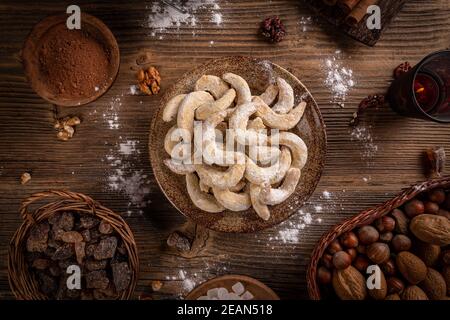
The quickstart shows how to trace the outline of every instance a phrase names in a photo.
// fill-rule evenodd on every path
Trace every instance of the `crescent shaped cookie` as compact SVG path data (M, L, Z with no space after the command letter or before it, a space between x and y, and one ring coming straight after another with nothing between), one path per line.
M227 209L234 211L243 211L248 209L252 205L251 202L249 193L245 191L239 193L230 191L229 189L221 189L216 187L212 187L213 193L217 201Z
M279 87L278 99L277 103L272 107L272 110L277 113L285 114L287 113L293 108L294 104L294 93L292 87L283 79L278 77L277 81L278 89ZM269 105L271 104L266 104Z
M277 97L279 92L279 90L277 86L273 84L270 84L266 89L264 93L262 93L259 97L269 106L273 104Z
M247 157L247 163L245 171L245 178L252 183L258 185L265 183L274 184L282 180L287 172L291 165L291 154L288 148L282 148L280 157L276 163L269 167L261 167L256 164L253 160Z
M209 102L214 101L214 98L208 92L204 91L196 91L191 93L190 93L184 98L179 107L177 117L177 124L178 128L188 130L192 137L194 122L195 110L203 104Z
M252 206L255 211L259 217L266 221L270 218L270 211L267 205L263 204L260 200L259 194L260 195L261 188L259 185L251 184L250 185L250 195Z
M291 150L293 160L292 162L292 166L301 170L305 165L307 161L308 155L308 150L306 145L302 139L294 133L288 132L281 132L271 137L272 144L278 144L283 145L287 147Z
M219 112L228 108L232 105L236 96L236 91L233 89L229 89L222 97L215 101L204 104L199 107L195 112L195 116L197 120L205 120L214 113Z
M245 169L246 168L245 164L235 164L229 167L226 171L222 171L214 168L210 166L201 164L195 164L195 169L201 180L206 184L212 187L217 187L223 189L230 188L238 184L244 175Z
M256 114L262 119L265 125L269 127L274 129L285 130L289 130L295 127L301 119L304 113L306 106L306 102L300 102L299 105L286 114L279 114L275 112L266 104L258 97L254 97L253 100L257 105L257 110Z
M194 173L190 173L186 175L186 185L188 193L192 201L196 207L207 212L214 213L218 213L224 211L225 209L212 195L205 193L201 191L199 185L199 181L197 177Z
M172 121L176 116L177 115L179 106L183 100L186 96L186 94L180 94L170 99L167 103L163 111L163 121L168 122Z
M282 185L278 188L272 188L271 185L266 183L262 185L261 190L260 197L260 201L265 204L270 205L276 205L281 203L288 199L294 192L300 179L301 171L296 168L290 168L287 172Z
M220 77L212 75L203 75L202 77L197 80L194 87L194 91L205 91L210 92L215 99L218 99L222 97L229 88L229 85L223 80Z
M195 172L195 168L193 164L187 164L171 159L164 159L164 164L173 172L180 175L184 175L186 174Z
M255 130L247 130L249 119L250 116L257 112L257 107L254 103L250 102L251 103L242 104L237 107L231 115L229 119L229 127L233 132L235 138L240 144L244 145L259 144L263 144L267 142L267 135L259 133Z
M222 75L222 79L226 81L228 83L236 90L237 98L237 105L248 103L251 101L252 97L250 89L247 82L241 77L238 75L231 73L226 73Z

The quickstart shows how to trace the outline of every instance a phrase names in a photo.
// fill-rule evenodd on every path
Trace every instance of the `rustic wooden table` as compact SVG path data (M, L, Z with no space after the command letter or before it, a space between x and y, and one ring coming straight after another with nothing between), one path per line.
M388 107L370 111L356 132L347 125L360 100L366 95L385 91L390 84L393 67L406 60L415 65L426 53L450 47L450 9L448 0L409 1L375 47L367 47L350 39L314 16L300 1L209 1L219 3L220 9L209 6L196 12L196 26L182 24L178 29L169 29L153 34L149 24L152 3L141 1L112 2L100 1L95 5L77 1L83 10L100 18L111 28L119 43L121 54L121 67L119 75L111 90L96 102L83 107L58 109L58 115L77 114L83 119L73 139L65 143L58 141L53 127L54 107L37 96L26 81L20 62L20 48L33 25L46 15L65 12L68 1L3 1L0 5L0 220L0 298L12 298L7 276L7 248L9 240L21 222L18 211L21 200L35 192L51 189L69 189L90 195L115 211L123 213L134 232L140 253L141 269L136 295L151 294L151 280L162 280L163 287L153 298L170 298L183 296L196 284L221 274L245 274L259 279L274 289L282 298L295 299L307 298L305 273L309 255L320 236L333 225L361 210L390 198L402 188L424 178L420 160L422 151L429 146L444 146L450 152L450 126L403 118L393 113ZM158 96L151 97L133 93L136 60L142 52L150 53L150 62L160 70L163 79L162 92L193 67L215 57L231 55L245 55L269 59L292 71L309 88L319 105L327 126L328 146L326 165L320 182L313 196L297 215L277 227L254 234L238 234L202 233L204 241L198 241L195 253L182 256L165 244L171 231L186 227L184 217L173 208L160 191L153 177L148 158L148 131L153 112L158 106ZM274 14L279 15L286 24L288 35L284 41L276 45L265 43L256 34L261 19ZM333 88L325 83L336 64L353 71L354 84L345 95L345 107L336 106L343 97L334 97ZM32 179L26 186L19 183L22 172L31 172ZM219 25L211 20L213 12L220 13L223 20ZM331 69L325 62L331 60Z

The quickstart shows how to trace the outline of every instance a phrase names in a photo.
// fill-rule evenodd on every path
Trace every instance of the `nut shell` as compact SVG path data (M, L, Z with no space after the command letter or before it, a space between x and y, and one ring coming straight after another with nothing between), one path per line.
M368 292L369 296L376 300L384 300L387 294L387 284L386 279L383 273L384 272L380 272L380 288L378 289L368 289Z
M396 263L399 270L402 275L409 283L413 284L417 284L425 279L427 272L427 268L424 262L419 258L413 254L407 251L402 251L397 255L396 259Z
M367 252L367 257L373 262L377 264L380 264L385 262L389 259L390 255L390 250L388 245L384 243L378 242L368 245L367 249L366 254Z
M419 285L421 288L427 295L430 299L435 300L439 300L443 299L446 295L447 291L446 284L444 277L437 271L429 267L426 277Z
M408 234L409 230L409 218L405 215L403 211L399 209L394 209L391 213L396 223L395 227L395 231L398 233L404 234Z
M450 244L450 222L448 218L436 215L432 215L424 214L418 216L413 219L410 224L410 230L416 237L424 242L440 246L444 246Z
M413 285L414 286L410 286L405 289L402 295L402 300L428 300L428 298L425 292L417 286Z
M356 269L352 266L350 266L346 269L340 270L334 270L332 282L335 292L340 299L345 300L363 300L367 297L367 292L365 280L364 276Z
M438 261L440 256L441 250L439 246L422 242L421 241L417 241L414 245L414 250L416 255L429 267L433 267Z

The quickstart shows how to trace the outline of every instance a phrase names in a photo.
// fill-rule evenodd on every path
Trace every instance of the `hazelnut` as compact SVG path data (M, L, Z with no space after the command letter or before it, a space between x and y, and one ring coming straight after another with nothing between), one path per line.
M367 255L370 260L377 264L380 264L388 260L390 256L390 252L389 247L386 243L377 242L372 244L367 247Z
M395 252L408 251L411 247L411 241L407 236L400 234L398 234L394 236L391 243L393 248Z
M332 262L333 258L333 256L327 253L325 253L322 257L322 263L326 268L331 269L333 266Z
M357 237L354 232L347 232L343 234L342 234L340 238L341 242L342 245L348 248L353 248L357 247L359 242Z
M450 250L445 250L442 254L442 262L446 265L450 265Z
M438 213L440 209L438 204L434 202L433 202L428 201L424 203L424 213L429 214L436 214Z
M442 204L445 201L446 195L443 189L441 189L437 188L439 189L434 189L429 192L428 196L429 200L438 204Z
M384 263L380 265L380 267L384 274L388 276L392 276L396 274L396 268L394 260L390 259Z
M367 245L371 244L375 242L379 239L379 233L374 227L370 226L362 226L358 231L358 236L359 240L362 244Z
M445 217L450 220L450 211L442 209L440 209L437 214L437 215Z
M396 224L395 231L398 233L407 234L409 231L409 219L403 212L403 211L397 208L398 209L394 209L391 213L392 216L395 220Z
M388 294L401 293L404 289L404 285L403 281L396 277L392 277L387 280Z
M347 253L343 251L339 251L333 255L333 264L336 269L345 269L351 265L352 259L351 261L351 256Z
M356 248L356 251L361 254L365 254L366 252L366 246L362 245L358 245Z
M331 277L332 279L331 272L325 267L322 266L318 268L317 275L317 279L319 283L323 284L327 284L331 283Z
M387 216L383 216L383 217L375 221L375 226L378 230L380 233L389 232L393 231L395 228L395 220L391 217Z
M327 251L332 255L338 252L343 250L342 246L340 245L338 239L337 241L336 239L332 241L328 247Z
M348 248L345 252L350 255L352 261L354 261L354 260L358 254L358 253L355 248Z
M408 217L412 218L416 216L424 213L424 206L423 202L417 199L412 199L404 205L405 213L406 213Z
M353 263L354 267L361 272L364 273L366 272L367 268L369 265L369 260L364 256L360 255L358 256L357 256Z
M393 233L391 232L385 232L380 235L380 241L387 243L391 241L393 238Z

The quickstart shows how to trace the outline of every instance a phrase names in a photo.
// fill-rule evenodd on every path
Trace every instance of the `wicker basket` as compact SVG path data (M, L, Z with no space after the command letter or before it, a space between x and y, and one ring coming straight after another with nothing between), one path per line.
M129 299L135 288L139 271L139 262L137 252L137 247L132 233L126 222L117 214L85 195L78 193L67 191L46 191L48 192L35 193L23 201L20 210L20 214L24 221L15 233L10 243L8 261L8 272L10 288L17 299L26 300L47 300L46 296L40 292L36 279L30 275L28 267L23 254L27 236L32 226L41 221L49 218L56 213L66 211L74 211L86 214L91 214L108 222L121 237L128 253L130 269L131 269L131 279L129 287L124 291L120 297L121 300ZM57 198L57 199L44 205L33 211L29 211L28 208L31 204L49 197Z
M437 179L431 180L414 185L404 190L394 198L383 203L373 208L366 210L351 218L335 226L328 232L322 236L312 253L311 259L307 271L307 287L310 298L314 300L320 300L321 296L319 286L317 282L316 275L319 261L330 243L344 233L359 227L370 224L375 220L387 214L396 208L415 197L421 193L438 187L445 188L450 188L450 176Z

